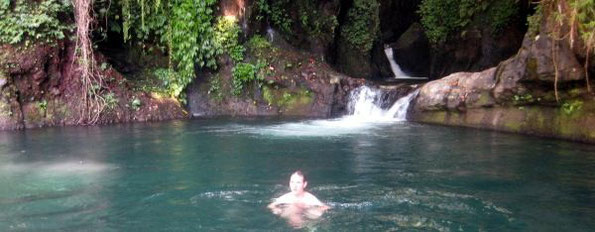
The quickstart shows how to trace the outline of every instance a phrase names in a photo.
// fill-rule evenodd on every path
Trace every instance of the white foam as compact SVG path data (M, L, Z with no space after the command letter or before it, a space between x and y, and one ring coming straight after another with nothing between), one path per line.
M102 172L114 168L111 165L103 163L84 161L67 161L65 162L41 162L29 163L17 164L13 163L5 164L0 165L0 171L15 172L28 172L51 173L55 174L66 173L64 174L73 173L91 173Z
M386 56L389 61L391 68L395 78L409 78L409 76L402 71L400 67L396 62L394 59L393 53L393 49L392 48L387 46L384 51Z

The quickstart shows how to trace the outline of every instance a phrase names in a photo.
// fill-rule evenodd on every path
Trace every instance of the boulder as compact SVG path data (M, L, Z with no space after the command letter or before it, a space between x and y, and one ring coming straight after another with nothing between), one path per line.
M430 59L430 45L423 28L420 23L414 23L400 36L397 42L393 46L395 60L403 71L410 76L426 77L429 75Z

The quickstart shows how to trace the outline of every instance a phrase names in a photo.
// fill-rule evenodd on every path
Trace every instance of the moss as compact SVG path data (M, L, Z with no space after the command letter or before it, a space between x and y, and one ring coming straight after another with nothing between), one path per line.
M485 91L483 92L481 92L479 97L475 104L474 105L478 106L482 106L493 105L493 101L494 102L489 92Z
M11 117L13 114L12 110L11 105L6 102L4 102L4 99L1 99L0 102L0 117Z
M65 119L70 116L71 113L69 107L65 104L58 100L53 100L48 102L47 110L45 115L47 119L52 120L58 120Z
M538 63L536 59L537 58L530 58L527 60L526 69L526 70L530 79L534 79L537 78L538 74L537 73Z
M313 101L313 95L308 89L302 88L296 91L292 91L287 89L276 89L269 86L263 86L262 91L263 98L267 104L276 106L282 108L286 111L294 111L310 105Z

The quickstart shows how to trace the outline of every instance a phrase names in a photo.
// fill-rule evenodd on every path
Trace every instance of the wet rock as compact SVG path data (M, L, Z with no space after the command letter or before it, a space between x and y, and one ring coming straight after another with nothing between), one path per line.
M419 23L414 23L403 33L399 39L393 46L395 60L403 71L410 76L414 76L425 77L429 76L430 58L430 45L423 28Z

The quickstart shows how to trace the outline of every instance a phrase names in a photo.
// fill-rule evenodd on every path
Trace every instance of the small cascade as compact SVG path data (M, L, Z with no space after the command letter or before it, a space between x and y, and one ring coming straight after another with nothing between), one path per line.
M273 43L274 42L275 32L270 26L268 26L266 32L267 30L267 36L269 40L270 43Z
M387 46L386 45L384 50L386 56L389 61L391 68L392 71L395 76L395 78L409 78L409 76L402 71L400 67L396 62L394 59L393 53L393 49L391 47Z
M410 102L417 95L418 90L413 91L406 96L399 99L388 109L382 109L380 105L385 105L383 101L381 90L373 89L367 86L362 86L352 92L350 98L348 109L351 114L345 117L351 120L370 121L406 121L406 115Z
M416 97L419 92L419 89L417 89L405 96L397 100L389 110L388 110L386 114L388 115L392 115L396 120L401 121L406 121L407 112L411 101L412 101L412 99Z

